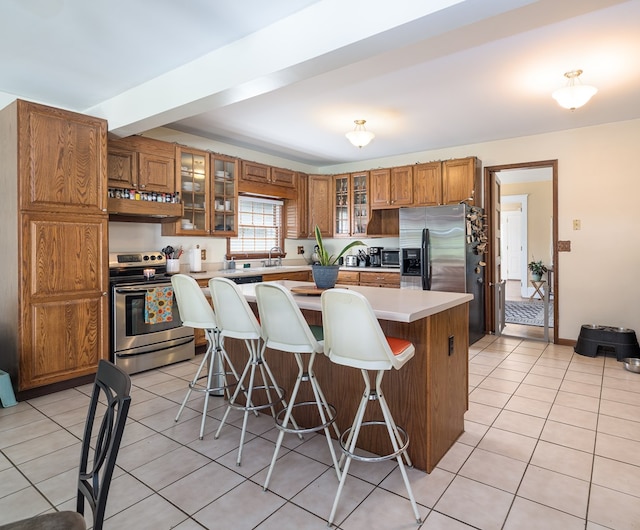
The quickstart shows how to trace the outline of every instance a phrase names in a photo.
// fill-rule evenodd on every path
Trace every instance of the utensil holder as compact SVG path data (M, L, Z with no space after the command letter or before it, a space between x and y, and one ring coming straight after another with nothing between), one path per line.
M181 272L180 271L180 260L178 259L166 259L166 272L172 274Z

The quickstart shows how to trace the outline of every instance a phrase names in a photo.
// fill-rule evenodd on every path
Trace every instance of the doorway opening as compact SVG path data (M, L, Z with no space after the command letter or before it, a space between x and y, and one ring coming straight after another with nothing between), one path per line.
M484 184L491 250L487 258L486 306L487 322L487 331L494 334L557 342L558 312L557 219L557 160L552 160L485 167ZM549 270L540 283L531 280L527 266L528 262L541 260ZM508 315L507 322L503 321L506 312ZM545 311L549 320L543 320Z

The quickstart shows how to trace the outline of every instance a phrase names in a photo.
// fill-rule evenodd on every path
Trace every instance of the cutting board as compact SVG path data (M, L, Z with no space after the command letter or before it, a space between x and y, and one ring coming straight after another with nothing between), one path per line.
M312 296L318 296L322 294L326 289L320 289L314 286L298 286L290 288L290 291L295 294L307 295Z

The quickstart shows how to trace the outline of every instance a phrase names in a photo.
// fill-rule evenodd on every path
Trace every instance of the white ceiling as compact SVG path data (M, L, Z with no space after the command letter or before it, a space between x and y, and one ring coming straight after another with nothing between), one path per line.
M640 118L640 0L394 0L123 0L2 0L0 4L0 107L18 97L107 118L111 132L121 137L163 126L318 167L612 122ZM586 106L573 112L560 108L549 94L565 84L564 71L583 68L582 81L600 90ZM364 119L377 138L366 148L356 149L343 136L356 119Z

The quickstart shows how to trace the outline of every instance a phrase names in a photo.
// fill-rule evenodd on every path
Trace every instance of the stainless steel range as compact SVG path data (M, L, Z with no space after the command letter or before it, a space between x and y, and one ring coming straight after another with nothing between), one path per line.
M194 357L195 352L193 329L183 327L177 304L172 296L170 276L166 274L166 261L164 255L157 251L142 251L144 252L109 253L109 266L111 293L111 360L130 374L159 367Z

